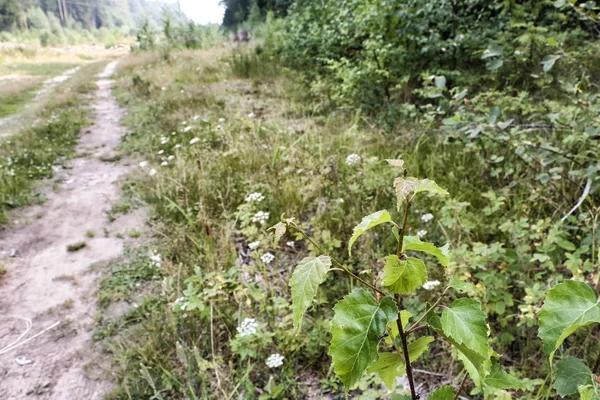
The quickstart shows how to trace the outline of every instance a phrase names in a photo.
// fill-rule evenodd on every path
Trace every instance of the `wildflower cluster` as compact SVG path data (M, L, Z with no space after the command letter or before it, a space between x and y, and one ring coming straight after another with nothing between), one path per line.
M359 164L361 161L361 157L357 154L351 154L346 157L346 164L349 166L353 166Z
M245 199L246 202L251 202L255 201L256 202L262 202L260 201L264 200L264 196L261 193L257 192L255 192L246 196Z
M281 355L277 353L274 353L269 356L266 362L266 365L271 368L275 368L280 367L283 363L284 356Z
M152 250L150 253L149 257L153 267L161 267L162 259L161 255L156 250Z
M442 283L438 280L434 280L432 281L427 281L423 284L423 288L426 290L431 290L440 285Z
M245 318L237 329L238 333L239 333L240 337L244 337L252 335L256 333L258 328L258 324L256 320L253 318Z
M263 225L266 223L270 215L270 213L269 212L259 211L253 216L252 221L253 222L257 222Z
M275 257L273 254L269 253L265 253L265 254L261 256L261 261L265 263L265 264L269 264L273 261Z

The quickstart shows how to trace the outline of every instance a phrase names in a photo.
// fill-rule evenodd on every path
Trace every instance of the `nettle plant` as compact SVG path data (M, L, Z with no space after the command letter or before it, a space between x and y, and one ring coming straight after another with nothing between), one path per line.
M288 228L295 230L308 240L322 255L302 259L293 272L289 283L292 292L293 322L295 329L300 330L304 314L313 302L318 288L325 280L329 272L340 271L364 285L353 290L334 306L334 316L331 322L331 341L329 350L334 370L348 389L352 389L365 373L377 373L388 389L393 390L396 378L406 375L411 396L399 396L394 399L418 399L412 364L420 358L436 338L432 336L415 336L426 329L449 343L464 366L465 374L457 377L460 384L457 390L450 386L442 386L429 395L429 399L458 399L468 376L479 391L490 395L509 388L532 392L535 385L541 385L535 398L547 398L553 395L553 389L560 396L579 395L581 399L600 399L597 373L600 366L600 353L591 368L582 360L567 355L554 365L554 355L566 338L579 329L600 322L600 304L595 290L583 282L568 280L557 285L549 291L539 315L539 335L550 365L546 381L519 379L505 372L498 362L500 356L490 345L490 329L479 301L468 297L458 298L446 307L441 301L451 287L459 294L471 294L476 292L473 284L454 277L436 300L417 319L403 307L403 298L427 285L427 267L421 259L411 256L407 252L425 253L435 257L442 267L448 266L449 258L448 246L437 247L414 236L407 236L407 222L416 196L421 193L449 195L432 180L408 177L402 160L387 160L391 165L403 170L403 175L394 180L398 209L403 212L402 224L394 222L389 211L382 210L365 217L355 228L348 244L349 256L356 240L365 232L379 225L388 224L398 243L395 253L385 257L386 263L376 282L369 282L349 270L343 264L326 253L292 218L284 219L273 227L275 242L279 241Z
M349 270L342 263L328 255L292 218L284 219L272 228L277 242L289 227L298 232L323 254L304 258L294 270L289 283L292 293L294 328L301 330L303 316L313 301L317 290L330 271L340 271L364 285L354 289L335 305L331 329L332 338L329 350L334 370L348 390L353 388L365 373L377 373L388 388L393 391L396 378L406 375L410 389L410 398L418 399L412 364L421 357L435 338L431 336L417 337L417 333L427 328L452 345L466 370L457 394L451 386L440 387L429 396L433 399L452 399L458 396L468 375L481 391L485 386L494 389L520 388L522 383L502 370L497 361L498 355L489 344L489 328L480 301L468 298L459 298L446 307L440 302L451 286L459 293L473 292L471 284L454 278L437 300L418 319L403 307L403 298L416 292L427 282L428 268L420 258L410 256L407 252L425 253L435 257L442 267L449 263L447 246L440 248L415 236L407 236L407 221L417 194L449 195L432 180L408 177L402 160L387 160L391 165L402 170L403 174L394 181L398 211L404 211L401 224L393 221L390 212L382 210L365 217L355 228L347 246L351 257L352 246L363 233L379 225L387 224L398 241L396 252L385 257L385 265L376 282L369 282Z

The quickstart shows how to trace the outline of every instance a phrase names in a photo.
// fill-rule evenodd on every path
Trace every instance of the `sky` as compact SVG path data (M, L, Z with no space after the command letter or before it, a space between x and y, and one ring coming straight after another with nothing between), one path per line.
M219 0L181 0L181 11L189 18L200 24L215 23L219 24L222 22L224 10L223 6L219 5Z

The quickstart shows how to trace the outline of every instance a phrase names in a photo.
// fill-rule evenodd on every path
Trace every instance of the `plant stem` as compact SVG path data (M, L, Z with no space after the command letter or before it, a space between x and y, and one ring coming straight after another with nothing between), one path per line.
M403 239L406 232L408 217L412 204L412 200L408 200L406 206L405 212L404 214L402 227L400 231L399 232L399 238L397 250L397 255L400 259L403 253Z
M420 322L439 304L441 300L449 289L451 288L448 285L441 295L431 307L425 311L425 312L411 327L406 333L410 333L414 331L415 327L417 327Z
M412 367L410 361L410 356L408 350L407 334L406 334L402 325L401 316L401 312L403 308L402 303L402 298L396 293L395 298L399 311L397 322L398 329L402 344L406 368L406 373L409 383L412 399L416 400L420 397L416 393L415 388ZM403 259L403 240L407 229L408 217L412 204L412 199L407 200L405 212L403 218L402 228L399 232L397 255L399 259ZM406 176L406 169L405 174Z
M402 325L401 317L402 305L402 301L400 296L396 294L395 298L399 311L397 322L397 325L402 345L406 368L406 373L409 383L411 394L412 400L418 400L419 396L417 395L415 390L413 374L408 347L407 338Z
M598 354L592 370L593 374L596 375L600 366L600 350Z
M456 400L459 398L460 394L462 391L465 383L468 376L468 374L466 371L465 374L456 393L454 397L454 400Z
M344 272L350 276L357 280L371 289L375 292L383 296L387 295L372 284L364 280L355 274L350 271L340 262L334 258L329 255L332 262L336 265ZM306 239L314 246L323 254L327 254L322 247L321 247L311 238L299 227L294 223L288 225L290 225L300 233Z

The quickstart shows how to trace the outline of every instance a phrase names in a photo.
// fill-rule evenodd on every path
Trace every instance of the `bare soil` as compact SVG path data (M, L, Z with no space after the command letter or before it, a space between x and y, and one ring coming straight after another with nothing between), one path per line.
M0 281L0 399L20 399L33 397L43 399L101 399L110 388L101 371L102 358L92 339L94 320L97 310L95 296L98 273L90 270L90 265L105 262L122 254L124 245L121 239L105 236L102 230L123 231L136 227L139 231L144 223L144 212L126 215L110 223L105 212L121 198L117 180L130 170L125 161L105 162L100 160L114 154L124 132L119 123L123 113L112 96L109 78L117 65L113 62L107 66L97 82L99 87L94 102L95 124L83 132L78 151L82 156L73 160L72 168L57 172L56 182L62 182L57 189L47 192L47 203L23 210L7 230L0 232L0 261L9 271ZM86 247L70 253L66 246L85 240ZM86 237L86 231L95 231L96 237ZM16 341L22 345L6 348ZM16 250L16 257L10 256Z

